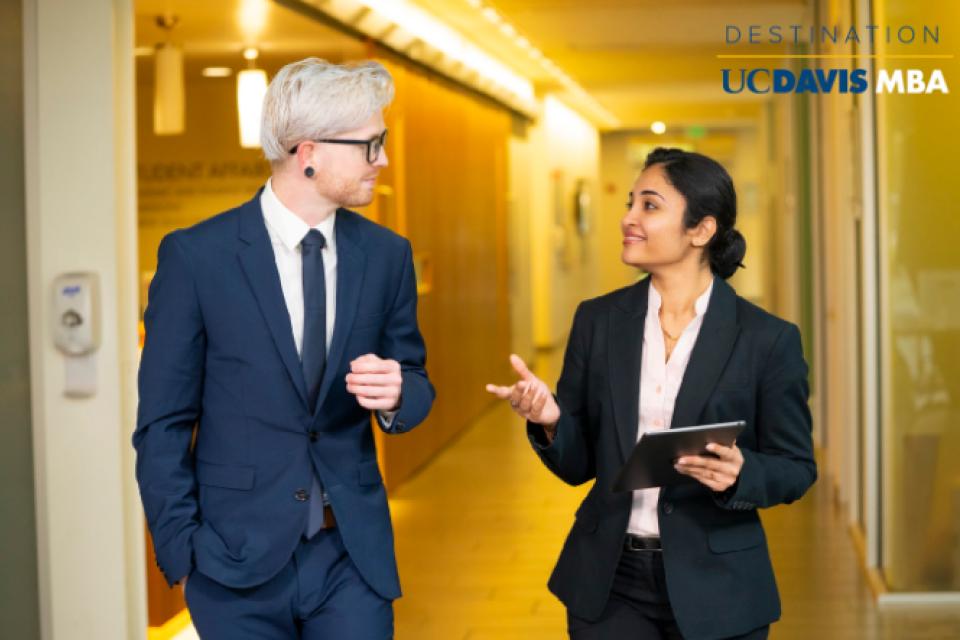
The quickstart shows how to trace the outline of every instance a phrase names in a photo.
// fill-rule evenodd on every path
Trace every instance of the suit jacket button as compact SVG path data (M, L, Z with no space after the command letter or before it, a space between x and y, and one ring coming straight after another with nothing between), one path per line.
M672 503L668 502L665 502L662 508L664 513L670 515L673 511L673 507Z
M304 489L297 489L294 493L294 497L297 501L304 502L309 499L309 493Z
M312 430L308 433L310 442L317 442L318 438L318 435L317 431Z

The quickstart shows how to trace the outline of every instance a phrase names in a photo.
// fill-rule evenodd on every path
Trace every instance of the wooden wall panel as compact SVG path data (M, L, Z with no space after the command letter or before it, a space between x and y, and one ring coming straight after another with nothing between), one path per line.
M510 337L507 291L506 184L506 152L512 117L506 110L477 95L390 58L384 59L397 81L397 98L388 115L388 126L402 128L403 148L393 148L394 177L403 176L403 181L391 185L404 210L404 226L396 229L411 240L415 254L427 256L432 264L433 278L431 290L419 298L419 316L428 351L428 370L437 390L437 401L427 422L411 433L396 437L378 435L381 462L388 485L394 487L417 471L492 403L484 388L486 382L507 380Z

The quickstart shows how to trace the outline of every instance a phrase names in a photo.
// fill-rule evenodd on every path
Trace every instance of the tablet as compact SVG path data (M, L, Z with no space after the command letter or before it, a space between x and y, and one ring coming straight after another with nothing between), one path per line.
M674 467L675 460L684 455L713 455L706 450L706 444L715 443L730 447L746 426L744 421L730 422L671 429L644 433L621 470L613 486L613 491L626 491L665 486L697 481L692 477L678 473Z

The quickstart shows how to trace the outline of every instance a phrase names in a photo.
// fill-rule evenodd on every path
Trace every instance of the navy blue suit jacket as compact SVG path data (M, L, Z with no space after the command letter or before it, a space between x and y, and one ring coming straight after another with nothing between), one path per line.
M737 442L745 460L737 483L721 495L696 482L666 487L660 493L658 517L670 604L685 639L704 640L737 636L772 622L780 616L779 597L758 509L799 499L816 479L806 370L798 328L741 299L725 281L716 277L711 298L676 399L671 428L745 419L747 425ZM581 304L574 319L557 394L562 414L553 443L548 443L540 425L527 425L531 442L549 469L570 484L596 480L581 506L550 581L550 588L578 618L595 619L601 617L609 597L631 511L632 492L615 492L611 486L637 441L642 346L650 278Z
M159 565L171 585L195 568L220 583L236 588L259 585L274 576L289 560L304 530L309 507L300 490L309 490L316 465L334 511L345 546L364 579L385 599L400 597L388 503L378 467L369 413L345 390L350 361L369 352L401 363L403 401L390 429L393 434L410 430L426 418L435 396L425 370L425 348L417 323L417 295L410 244L404 238L347 210L338 210L335 229L338 264L335 327L315 413L308 410L306 387L258 194L250 202L187 229L176 231L163 238L145 315L146 337L140 365L138 418L133 440L137 453L137 478Z

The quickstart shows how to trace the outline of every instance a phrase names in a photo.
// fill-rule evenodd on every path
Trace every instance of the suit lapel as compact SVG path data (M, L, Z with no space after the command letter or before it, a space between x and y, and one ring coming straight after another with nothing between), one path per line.
M614 418L620 442L622 456L625 461L636 444L638 427L639 390L645 317L647 308L649 277L626 290L622 298L612 307L609 319L609 347L608 354L609 376L613 402Z
M324 375L322 379L317 401L316 412L320 410L334 379L338 374L346 343L353 324L360 298L366 261L366 257L362 249L363 238L357 223L357 214L340 208L336 213L337 217L335 229L337 260L336 308L333 334L327 357Z
M240 238L242 245L238 253L240 263L273 339L275 345L305 407L307 403L306 385L297 351L276 265L275 258L260 206L259 194L242 207L240 214Z
M671 428L697 425L706 403L713 391L731 354L740 330L737 318L735 291L722 279L715 277L713 290L704 321L693 349L676 399Z

